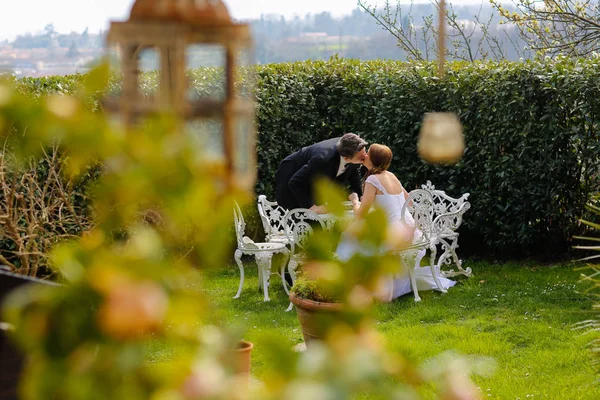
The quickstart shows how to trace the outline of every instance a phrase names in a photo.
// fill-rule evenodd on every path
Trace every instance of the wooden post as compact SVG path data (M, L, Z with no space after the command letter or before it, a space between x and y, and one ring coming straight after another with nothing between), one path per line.
M234 119L232 114L233 110L233 105L235 101L235 55L232 46L228 45L226 48L226 64L225 68L226 74L226 90L225 111L223 115L223 142L226 162L228 190L235 186L235 177L236 173L235 168L236 163L235 156L234 138L235 134L236 126L234 126Z
M445 73L445 59L446 37L446 9L445 0L440 0L439 3L438 29L438 73L440 77L443 77Z

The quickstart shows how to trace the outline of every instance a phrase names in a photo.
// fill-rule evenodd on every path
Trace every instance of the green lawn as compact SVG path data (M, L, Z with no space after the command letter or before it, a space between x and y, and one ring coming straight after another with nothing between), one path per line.
M486 398L505 399L547 398L552 399L600 399L600 388L593 383L598 377L592 366L593 358L590 350L586 345L592 338L572 329L574 324L591 317L592 300L581 293L586 287L578 281L580 272L574 270L577 265L544 266L533 263L493 264L467 261L465 265L473 268L474 278L458 278L459 283L446 294L434 292L421 292L422 302L414 303L412 293L391 303L377 306L377 325L385 337L390 351L400 352L410 359L420 364L444 351L453 350L464 355L474 355L494 358L496 364L495 373L490 376L474 378ZM271 302L264 303L258 290L257 270L252 262L247 262L244 290L240 299L233 299L239 281L237 265L218 271L209 271L203 282L222 319L229 323L243 323L246 329L245 338L257 344L253 353L252 374L260 379L271 365L265 352L260 349L261 336L268 334L277 336L291 347L302 342L302 334L294 311L285 313L288 301L278 276L273 276L270 289ZM152 353L156 361L174 356L178 353L157 348ZM420 391L424 398L435 398L435 388L423 387Z

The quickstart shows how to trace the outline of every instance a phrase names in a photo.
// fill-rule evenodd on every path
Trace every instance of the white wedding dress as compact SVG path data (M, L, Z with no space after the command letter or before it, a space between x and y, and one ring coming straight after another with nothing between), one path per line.
M396 298L412 292L408 269L413 267L418 291L439 290L432 275L430 267L417 267L425 254L425 250L413 251L407 251L404 256L400 258L401 262L407 264L398 269L403 272L385 278L379 290L375 295L380 301L389 302ZM414 221L410 213L405 216L406 222L401 221L401 211L405 202L404 193L394 195L388 194L376 175L370 175L365 182L374 186L384 194L377 194L373 206L383 210L387 216L388 224L401 224L414 227ZM336 253L340 260L346 261L361 250L356 240L348 234L343 234ZM448 289L457 283L443 277L436 271L437 276L443 288ZM418 240L422 234L420 230L415 230L413 242Z

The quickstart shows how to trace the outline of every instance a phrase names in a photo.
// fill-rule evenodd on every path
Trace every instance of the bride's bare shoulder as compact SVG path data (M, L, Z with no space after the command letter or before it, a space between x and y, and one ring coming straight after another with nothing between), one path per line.
M395 181L400 182L400 181L397 176L393 173L389 171L386 171L386 173L387 177L393 181Z
M388 184L392 190L393 191L395 191L399 189L402 190L403 186L401 182L396 175L388 171L385 172L387 172Z

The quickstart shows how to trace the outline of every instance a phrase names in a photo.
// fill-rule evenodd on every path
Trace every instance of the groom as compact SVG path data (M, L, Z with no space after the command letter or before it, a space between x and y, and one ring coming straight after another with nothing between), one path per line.
M324 213L328 211L321 205L316 205L313 192L315 181L321 176L344 186L349 185L353 192L357 193L360 199L362 193L361 178L359 172L360 167L365 159L367 142L354 133L346 133L341 137L326 140L303 148L285 158L281 163L275 174L276 198L279 205L286 209L301 208L307 208L317 213Z

